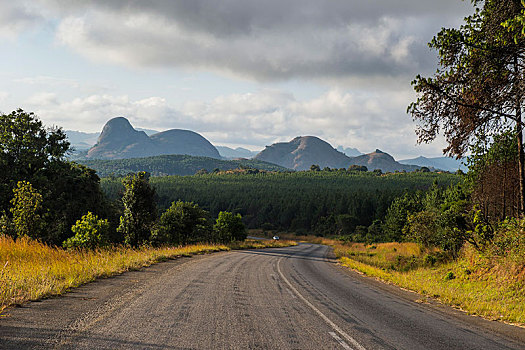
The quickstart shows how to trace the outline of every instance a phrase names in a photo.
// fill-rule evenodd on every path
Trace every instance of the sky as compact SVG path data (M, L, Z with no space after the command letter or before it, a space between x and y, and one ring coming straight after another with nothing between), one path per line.
M354 147L365 153L380 149L399 159L420 156L441 156L446 143L440 138L428 145L416 145L415 124L405 110L416 98L410 83L417 74L430 76L437 69L438 55L426 45L442 27L458 27L472 9L469 1L453 0L181 0L91 0L0 0L0 112L8 113L17 108L35 112L46 125L87 132L100 132L106 121L117 116L127 117L133 126L161 131L174 128L194 130L216 145L239 146L257 151L275 142L289 141L297 136L315 135L325 140L333 146Z

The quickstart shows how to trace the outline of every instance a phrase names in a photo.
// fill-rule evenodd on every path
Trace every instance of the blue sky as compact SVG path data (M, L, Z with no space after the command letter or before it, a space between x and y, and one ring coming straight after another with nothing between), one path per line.
M107 120L117 116L127 117L135 127L163 130L174 128L190 129L200 133L217 145L241 146L256 150L275 142L291 140L295 136L314 135L323 138L334 146L355 147L365 153L381 148L399 159L420 155L440 156L444 143L440 139L429 145L417 145L413 122L406 112L407 106L415 97L409 83L417 73L430 74L436 69L437 56L425 45L441 27L458 26L472 8L467 0L330 0L274 0L258 1L246 0L138 1L24 0L14 1L0 0L0 112L7 113L18 107L34 112L48 125L59 125L65 129L89 132L100 131Z

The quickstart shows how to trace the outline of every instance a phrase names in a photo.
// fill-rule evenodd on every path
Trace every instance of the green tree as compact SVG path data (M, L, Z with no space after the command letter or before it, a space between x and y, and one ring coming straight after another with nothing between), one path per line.
M449 146L443 151L448 155L462 156L476 140L481 135L491 138L513 125L514 135L517 141L520 182L520 217L525 211L525 183L522 111L525 93L525 39L522 19L524 6L520 0L471 0L475 8L475 14L465 18L464 24L458 29L442 29L433 39L429 45L438 51L440 58L440 67L433 77L425 78L418 75L412 83L419 99L408 107L408 111L419 124L416 130L420 142L429 142L435 139L438 133L442 130Z
M20 109L7 115L0 115L0 212L7 212L10 206L9 199L13 190L19 181L28 181L42 196L42 228L39 232L38 238L52 244L59 244L72 235L70 228L80 216L89 211L99 214L105 214L108 207L100 188L99 179L94 170L71 162L67 162L65 158L69 148L69 143L64 132L59 128L45 128L41 121L32 113L27 113ZM11 221L10 217L5 217L4 222Z
M230 212L221 211L219 214L215 224L213 227L216 238L218 241L223 242L240 241L246 239L247 236L245 227L242 221L242 218L240 214L234 214Z
M155 200L155 191L151 186L147 175L144 171L127 177L122 181L125 187L125 191L122 200L124 211L120 219L120 224L117 231L123 235L125 243L135 247L148 242L150 239L152 226L157 217L157 210Z
M10 210L13 217L13 226L17 236L39 237L42 229L42 219L40 214L42 209L42 195L36 191L30 183L26 181L19 181L16 188L13 191L14 197L11 201L13 206Z
M0 114L0 210L8 210L10 193L17 185L18 181L29 181L34 184L38 183L37 178L42 175L42 171L51 167L56 163L62 162L69 148L69 143L64 132L59 128L46 129L38 118L32 113L28 113L20 109L8 114Z
M383 229L386 241L401 241L403 238L403 232L408 222L408 216L413 213L416 213L422 210L421 195L420 193L404 193L406 194L395 199L387 210L384 220Z
M365 166L357 165L353 164L355 165L351 165L348 169L350 171L363 172L367 172L368 170L369 169Z
M161 216L153 238L158 243L183 244L194 243L200 241L210 241L211 227L208 212L204 210L192 202L184 202L180 200L172 203L171 207L166 210Z
M76 224L72 226L71 230L75 235L62 243L65 248L84 248L93 249L106 244L110 226L107 220L98 219L98 216L90 212L85 215L83 215L81 219L76 221Z
M310 168L310 171L321 171L321 169L319 165L313 164L312 164Z

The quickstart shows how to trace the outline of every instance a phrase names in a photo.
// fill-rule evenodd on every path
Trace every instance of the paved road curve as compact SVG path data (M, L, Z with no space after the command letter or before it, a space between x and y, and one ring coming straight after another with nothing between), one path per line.
M27 348L88 349L364 349L525 349L525 330L463 315L446 307L416 303L417 295L348 272L326 257L329 251L325 246L303 244L296 247L250 251L238 251L176 260L86 285L64 296L8 310L9 316L0 318L0 348L12 349Z

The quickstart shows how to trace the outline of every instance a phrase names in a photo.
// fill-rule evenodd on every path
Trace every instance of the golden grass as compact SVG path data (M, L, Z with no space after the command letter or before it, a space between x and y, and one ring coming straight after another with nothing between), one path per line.
M428 252L417 247L412 243L385 243L376 245L377 254L371 257L366 255L370 247L358 244L351 244L347 245L335 244L334 250L342 265L360 272L417 292L424 295L461 309L470 314L477 315L494 320L500 320L525 325L525 266L510 265L506 263L487 260L471 247L466 248L461 258L456 261L430 266L421 266L405 271L399 271L388 267L392 263L393 253L405 256L412 255L419 259Z
M69 289L91 281L97 278L105 277L136 269L169 259L196 254L237 249L280 247L297 244L290 241L256 241L250 240L240 243L233 243L229 245L217 244L200 244L178 247L162 247L158 248L144 247L133 249L121 246L108 249L92 250L67 250L51 247L33 240L25 238L14 240L10 238L0 236L0 312L8 306L63 293Z

